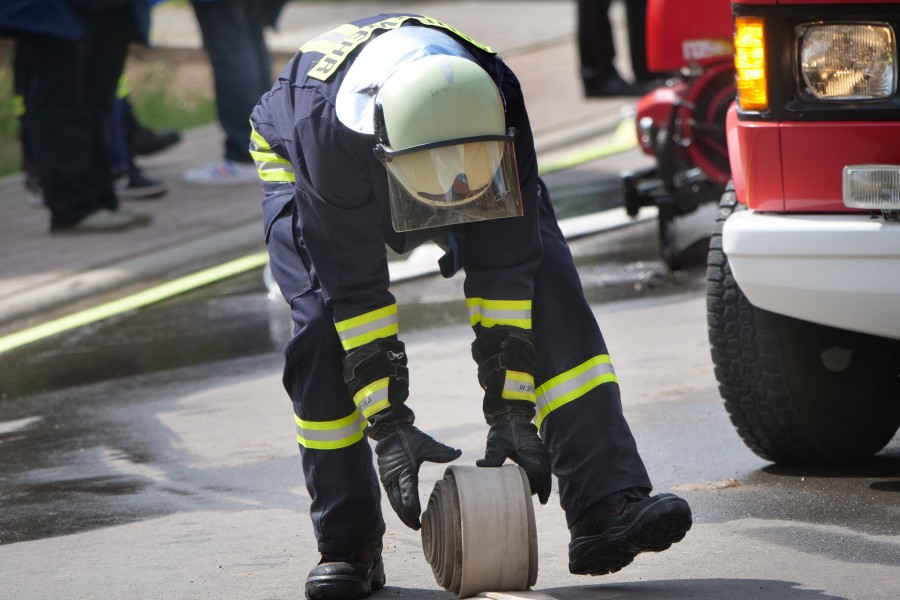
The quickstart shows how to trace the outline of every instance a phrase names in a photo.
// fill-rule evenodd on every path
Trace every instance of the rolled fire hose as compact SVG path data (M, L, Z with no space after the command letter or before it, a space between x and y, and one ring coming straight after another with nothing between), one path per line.
M439 585L459 598L465 598L489 591L524 591L536 583L538 556L535 518L528 479L519 465L508 464L498 468L452 465L446 469L443 479L436 482L422 518L422 539L425 556Z

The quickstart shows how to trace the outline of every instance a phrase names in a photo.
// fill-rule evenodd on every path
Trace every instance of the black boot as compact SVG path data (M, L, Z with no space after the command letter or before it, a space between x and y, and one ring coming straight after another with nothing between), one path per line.
M129 153L133 156L143 156L155 154L169 148L181 141L181 134L177 131L172 129L160 131L154 131L139 125L134 128L127 141Z
M569 547L569 569L572 574L602 575L616 572L631 563L636 555L642 552L660 552L681 540L692 525L691 509L685 500L672 494L661 494L651 497L642 489L634 488L612 494L592 513L582 518L570 528L572 538Z
M383 588L386 580L381 555L382 546L380 542L371 546L352 557L323 555L318 565L311 570L306 580L305 589L306 599L313 600L343 599L350 600L366 598L374 591Z

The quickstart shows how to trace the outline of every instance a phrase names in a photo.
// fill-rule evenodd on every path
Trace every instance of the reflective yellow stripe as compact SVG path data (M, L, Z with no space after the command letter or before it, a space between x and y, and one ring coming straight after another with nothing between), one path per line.
M256 164L260 180L264 181L293 183L296 179L296 174L290 161L272 151L270 146L263 136L257 132L251 120L251 136L250 153Z
M494 53L489 47L479 43L466 36L454 28L429 17L409 16L387 18L382 21L359 27L345 25L313 40L301 47L302 52L314 51L321 52L323 56L306 75L311 78L325 81L333 75L337 69L357 47L368 40L375 31L396 29L409 20L414 20L424 25L441 28L446 30L487 52ZM334 34L340 32L345 34L341 39L332 41Z
M294 183L296 179L296 174L292 171L287 171L283 169L265 169L259 168L258 172L260 180L265 181L279 182Z
M26 109L25 105L24 96L20 94L15 94L12 98L13 115L17 117L21 117L25 115Z
M470 324L473 326L479 323L484 327L492 327L498 325L505 325L517 327L524 329L532 329L532 317L531 313L532 305L532 300L488 300L481 298L467 298L467 304L470 317Z
M535 403L536 399L533 376L529 373L507 370L502 394L502 398L512 400L523 400Z
M399 329L398 325L397 304L391 305L336 323L335 327L341 339L343 348L349 350L356 348L376 339L389 337L397 334Z
M254 146L260 150L272 150L268 142L256 129L255 125L251 120L251 141Z
M537 412L536 424L539 429L543 420L554 410L582 396L599 385L610 382L618 382L609 356L605 354L596 356L580 365L549 380L537 388Z
M388 392L389 378L385 377L368 385L356 393L353 399L360 413L366 418L368 418L389 406Z
M289 160L282 157L271 151L261 151L251 150L250 153L255 160L275 164L286 165L290 166L291 164Z
M331 421L305 421L295 415L295 422L297 433L297 442L305 448L321 450L334 450L350 446L363 438L366 421L356 409L352 414L342 419Z
M130 84L128 80L127 76L123 75L119 78L115 95L116 99L123 99L128 96L131 92Z

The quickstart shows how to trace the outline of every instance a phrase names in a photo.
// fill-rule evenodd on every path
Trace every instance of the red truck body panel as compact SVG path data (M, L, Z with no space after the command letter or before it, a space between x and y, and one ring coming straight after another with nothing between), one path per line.
M646 38L654 41L647 47L647 64L650 71L657 72L676 72L686 65L693 63L699 64L732 56L733 19L730 0L648 0Z

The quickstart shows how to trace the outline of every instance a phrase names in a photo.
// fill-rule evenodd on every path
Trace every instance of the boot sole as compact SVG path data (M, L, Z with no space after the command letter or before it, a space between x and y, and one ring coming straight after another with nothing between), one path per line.
M690 509L686 502L677 496L664 496L651 503L639 512L632 522L624 526L611 528L600 535L578 537L569 544L569 569L572 574L602 575L616 572L631 563L637 554L644 552L661 552L683 539L693 523Z
M368 597L374 591L382 589L386 582L383 564L379 559L379 564L374 568L370 579L345 575L312 576L307 578L305 586L305 592L307 600L355 600Z

